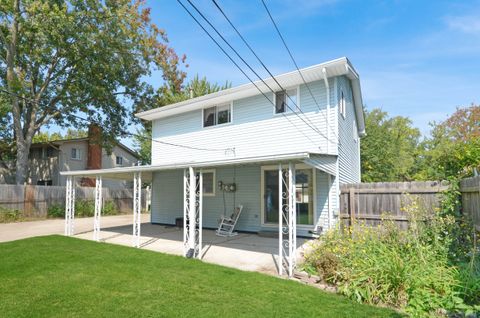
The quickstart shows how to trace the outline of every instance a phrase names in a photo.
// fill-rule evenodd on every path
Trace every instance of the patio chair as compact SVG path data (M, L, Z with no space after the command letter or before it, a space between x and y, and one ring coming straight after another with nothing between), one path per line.
M243 205L239 205L234 211L230 217L223 216L220 220L218 229L216 230L216 234L217 236L228 237L234 236L238 234L237 232L233 232L233 231L238 220L243 209Z

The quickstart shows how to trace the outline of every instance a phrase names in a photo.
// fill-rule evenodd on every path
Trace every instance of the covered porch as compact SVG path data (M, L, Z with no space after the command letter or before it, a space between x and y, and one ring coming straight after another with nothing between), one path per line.
M165 166L137 166L110 169L64 172L67 177L67 192L65 230L65 235L75 235L74 226L75 177L96 177L95 217L92 232L79 234L83 237L106 242L125 244L131 243L134 247L151 249L235 267L239 266L243 269L276 272L280 275L292 276L297 263L298 249L305 240L298 238L297 201L298 189L296 181L296 167L300 164L326 172L325 179L325 215L330 227L333 217L333 206L331 202L334 186L330 176L338 174L338 164L335 156L301 153L274 156L223 160L216 162L195 162ZM274 198L276 209L275 225L271 225L270 237L264 237L254 234L241 233L231 237L217 237L214 231L204 229L204 201L203 174L213 167L260 165L268 165L277 171L275 185L271 190L277 194L268 198ZM158 172L178 171L175 178L178 182L173 193L177 193L177 215L182 217L183 228L145 223L141 222L140 191L143 182L149 182L159 177ZM101 228L102 178L133 180L134 192L133 227L118 229L117 232ZM158 191L153 182L152 197Z

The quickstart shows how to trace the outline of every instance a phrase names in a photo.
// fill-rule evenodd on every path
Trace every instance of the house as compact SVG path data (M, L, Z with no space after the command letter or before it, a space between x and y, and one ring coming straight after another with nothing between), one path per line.
M360 139L365 133L365 127L359 76L347 58L340 58L328 62L218 92L136 114L138 118L152 122L152 164L147 166L68 173L70 177L87 175L108 178L133 178L137 188L143 179L152 182L151 223L172 225L183 217L185 255L200 257L202 250L202 228L216 228L221 215L230 215L236 206L243 205L243 210L235 230L279 235L279 261L291 275L293 267L297 236L311 237L333 226L338 219L340 184L360 182ZM134 225L134 234L139 233L139 223Z
M139 155L121 143L116 143L110 151L103 149L101 145L95 142L96 137L100 132L98 127L91 126L89 130L89 136L84 138L67 139L33 143L31 146L29 156L29 166L28 183L35 185L66 186L66 177L61 175L59 171L71 171L120 167L131 166L135 164L139 161ZM106 180L104 187L116 189L128 187L131 188L131 181ZM81 186L95 186L94 180L90 178L80 178L76 180L76 185Z

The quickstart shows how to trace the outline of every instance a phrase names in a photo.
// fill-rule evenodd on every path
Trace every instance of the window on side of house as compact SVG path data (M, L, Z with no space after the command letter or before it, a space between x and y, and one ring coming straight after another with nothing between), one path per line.
M231 117L232 107L230 103L224 104L203 109L203 127L207 127L224 124L231 122Z
M123 165L123 157L119 156L116 156L116 165L120 166Z
M205 170L202 172L203 184L202 188L203 192L203 196L215 196L215 170Z
M343 90L341 90L340 100L339 105L339 110L344 119L346 118L346 101L345 96Z
M294 89L288 89L284 91L280 91L275 93L275 114L284 113L288 111L294 111L299 107L298 102L297 93L298 95L298 91L295 87Z
M76 148L72 148L71 151L71 159L76 160L81 160L81 153L80 149Z

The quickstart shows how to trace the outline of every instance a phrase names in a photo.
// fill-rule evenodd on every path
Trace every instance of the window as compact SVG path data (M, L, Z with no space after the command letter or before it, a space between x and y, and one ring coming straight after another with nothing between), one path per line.
M37 180L37 185L50 186L52 186L53 183L52 180Z
M353 138L355 142L358 142L358 132L356 122L354 119L352 127L352 132Z
M296 200L297 222L298 225L314 225L314 169L304 167L297 168L295 177L296 181L295 186ZM278 168L262 167L262 194L263 198L262 202L263 224L278 224L279 192ZM284 199L282 203L286 204L286 199Z
M341 92L341 96L339 104L339 110L345 120L346 116L346 102L343 90Z
M80 149L74 148L72 148L71 151L71 159L77 160L81 160L81 156Z
M229 104L225 104L203 109L203 127L207 127L217 125L225 124L231 122L231 110L232 106L229 102Z
M203 173L203 188L202 188L204 197L205 196L214 196L215 194L215 170L203 170L202 175Z
M298 89L296 88L294 89L289 89L285 91L280 91L275 93L275 112L276 114L283 113L294 110L299 106L297 95L298 95Z
M121 165L119 166L123 165L123 157L119 156L116 156L116 165Z

